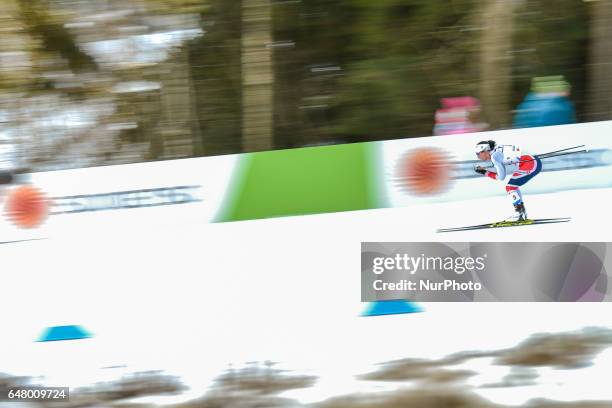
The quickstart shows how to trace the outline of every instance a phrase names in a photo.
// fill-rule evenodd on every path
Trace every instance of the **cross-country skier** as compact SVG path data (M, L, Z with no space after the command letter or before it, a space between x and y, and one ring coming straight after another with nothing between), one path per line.
M510 221L519 221L528 219L520 188L539 173L542 169L542 161L536 156L522 153L519 147L512 145L502 145L498 146L494 140L482 141L477 144L475 150L478 159L482 161L491 161L493 165L493 169L489 170L478 165L474 170L479 174L484 175L493 179L503 181L506 179L507 175L512 175L506 185L506 190L511 200L515 210L515 214L507 219Z

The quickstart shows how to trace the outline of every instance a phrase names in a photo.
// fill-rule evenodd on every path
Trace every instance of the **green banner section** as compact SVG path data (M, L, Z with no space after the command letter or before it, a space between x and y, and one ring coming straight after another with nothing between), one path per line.
M215 221L220 222L345 211L360 210L381 207L380 182L374 179L380 172L375 170L377 162L376 144L370 143L354 144L296 149L247 154L242 157L235 174L219 215Z

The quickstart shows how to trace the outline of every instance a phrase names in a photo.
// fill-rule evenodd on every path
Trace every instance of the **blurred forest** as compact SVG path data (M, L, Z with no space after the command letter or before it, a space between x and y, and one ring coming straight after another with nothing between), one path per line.
M573 119L564 123L612 120L612 0L335 0L2 0L0 10L0 165L42 170L257 151L317 145L428 136L433 134L442 99L467 96L478 101L478 109L469 111L469 120L484 124L480 129L505 129L517 126L517 108L535 86L534 78L555 77L561 85L554 88L572 106Z

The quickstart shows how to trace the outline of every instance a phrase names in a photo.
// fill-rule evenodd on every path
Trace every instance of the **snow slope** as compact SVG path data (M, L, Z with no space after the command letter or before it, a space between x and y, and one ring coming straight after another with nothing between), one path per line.
M202 394L211 380L230 363L269 359L281 362L281 366L322 376L316 388L293 394L307 401L365 388L351 377L369 369L376 363L401 357L434 357L469 349L488 349L512 346L534 332L578 329L590 325L608 325L612 306L608 304L427 304L422 314L360 319L360 242L365 241L610 241L612 237L607 216L612 190L600 189L525 196L528 211L533 218L572 216L571 223L437 234L436 228L476 224L503 219L512 209L504 194L494 198L387 209L215 224L189 222L187 217L174 225L122 233L110 228L77 236L66 234L45 240L0 245L4 273L0 306L5 313L0 362L0 371L18 375L44 375L50 384L72 386L112 378L138 369L163 369L179 375L193 390L183 398ZM607 376L600 374L612 360L608 353L578 379L567 377L568 385L547 390L549 398L612 398L612 389L600 386ZM38 343L33 342L46 326L79 323L95 334L93 339L72 342ZM502 402L520 402L538 391L530 389L521 391L486 390L487 396ZM492 368L482 381L497 378L498 373ZM101 367L126 365L126 369L105 369Z

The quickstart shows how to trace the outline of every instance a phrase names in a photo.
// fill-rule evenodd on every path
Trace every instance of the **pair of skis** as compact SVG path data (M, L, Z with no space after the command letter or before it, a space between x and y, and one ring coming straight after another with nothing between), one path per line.
M513 227L535 225L548 224L569 222L572 219L568 217L562 218L531 219L516 221L505 221L482 224L462 227L437 229L437 233L448 232L462 231L486 229Z

